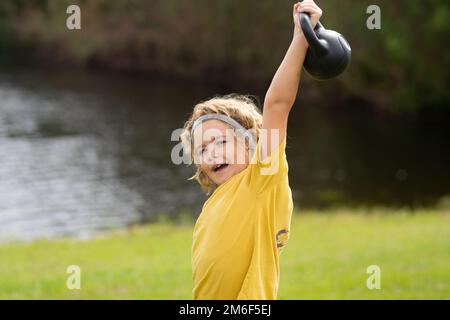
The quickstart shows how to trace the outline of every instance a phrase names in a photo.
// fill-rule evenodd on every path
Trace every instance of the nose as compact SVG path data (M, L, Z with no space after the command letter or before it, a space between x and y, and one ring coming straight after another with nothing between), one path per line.
M209 149L207 153L206 151L206 159L203 160L206 160L207 164L211 164L215 163L217 159L221 159L219 158L223 155L223 151L222 148L217 146L214 144L212 144Z

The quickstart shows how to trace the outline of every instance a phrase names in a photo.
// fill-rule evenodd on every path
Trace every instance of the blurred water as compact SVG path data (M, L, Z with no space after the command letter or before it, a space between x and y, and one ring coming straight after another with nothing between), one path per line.
M0 73L0 241L16 239L25 240L40 237L87 237L100 230L121 228L128 225L153 219L159 214L174 216L185 210L197 216L206 197L195 182L187 181L194 169L171 164L170 153L175 143L170 141L171 130L181 127L195 102L218 93L230 93L200 85L77 72L43 70L17 71ZM328 108L306 104L292 111L289 126L288 155L291 185L296 202L303 206L318 206L332 204L416 205L432 203L450 192L448 127L423 127L417 124L378 116L369 112L362 106L340 106Z
M181 124L171 117L170 106L174 100L170 92L164 105L160 99L165 98L159 84L145 83L139 88L114 82L107 77L78 74L74 77L63 73L45 74L16 73L1 76L0 86L0 239L29 239L42 236L49 237L68 236L87 237L97 230L116 228L146 220L160 213L173 215L184 209L198 210L204 197L196 185L185 181L192 171L185 168L176 168L170 161L170 132Z

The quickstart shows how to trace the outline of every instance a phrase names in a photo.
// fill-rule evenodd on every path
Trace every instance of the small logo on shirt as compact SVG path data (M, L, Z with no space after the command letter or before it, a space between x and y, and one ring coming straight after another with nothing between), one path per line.
M277 233L276 238L277 248L280 248L284 246L287 242L289 235L288 237L288 233L289 231L285 229L282 229Z

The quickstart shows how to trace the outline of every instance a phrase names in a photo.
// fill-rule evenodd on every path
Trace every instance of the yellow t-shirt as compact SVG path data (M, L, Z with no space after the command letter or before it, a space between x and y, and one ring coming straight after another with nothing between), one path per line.
M286 139L264 161L260 161L259 143L248 167L229 179L217 188L204 204L194 229L192 252L192 261L194 286L193 293L194 299L276 299L278 289L280 269L279 264L279 256L289 237L290 223L293 206L291 190L288 179L288 166L285 153Z

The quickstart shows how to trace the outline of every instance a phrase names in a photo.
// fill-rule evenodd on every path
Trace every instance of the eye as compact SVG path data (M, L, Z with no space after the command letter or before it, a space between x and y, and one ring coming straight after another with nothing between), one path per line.
M227 141L224 139L223 140L219 140L218 139L217 144L220 145L226 144Z
M202 156L205 150L205 147L201 147L203 148L198 148L196 152L196 154L198 157Z

